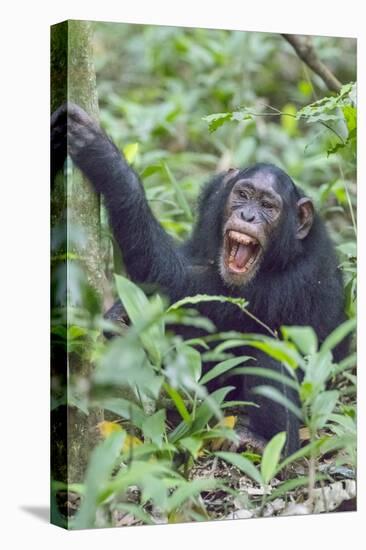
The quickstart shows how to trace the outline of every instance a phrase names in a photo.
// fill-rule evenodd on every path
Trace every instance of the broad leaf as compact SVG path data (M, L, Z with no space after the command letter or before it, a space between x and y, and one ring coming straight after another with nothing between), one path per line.
M286 432L280 432L272 438L266 446L263 455L261 463L261 473L264 483L267 484L269 483L276 473L282 450L286 441Z
M125 436L125 432L114 432L108 438L95 448L91 456L85 479L86 490L84 499L76 516L72 527L79 529L93 528L94 526L96 512L99 502L99 498L100 494L111 475L117 459L119 457Z
M290 410L296 416L301 420L303 419L301 410L288 398L277 389L271 386L258 386L253 391L258 394L262 396L266 397L282 405L286 408Z
M169 511L174 510L183 504L183 503L192 498L195 497L204 491L211 491L217 487L222 485L222 482L214 478L209 478L205 479L196 479L192 481L184 483L174 491L172 495L168 499L167 506Z
M142 325L148 314L158 313L159 310L163 311L162 304L155 300L150 302L141 289L128 279L119 275L115 275L116 285L119 296L123 304L132 323L136 326ZM154 363L159 365L161 360L160 350L158 345L162 335L162 326L155 322L153 325L147 328L140 333L141 341L146 350Z
M304 355L308 355L312 354L316 352L318 348L318 343L316 333L312 327L294 326L282 326L281 330L286 339L292 341L300 351Z
M230 452L221 452L221 451L214 454L235 466L245 474L255 481L260 485L263 485L263 480L261 475L258 469L254 465L251 461L244 457L239 454Z
M355 329L357 321L356 318L346 321L337 327L324 341L321 347L321 354L326 352L331 351Z
M324 427L328 420L336 405L339 396L339 392L335 390L327 391L321 393L316 397L312 406L311 415L311 421L314 430L318 430Z
M212 368L201 378L200 383L205 384L213 379L222 375L226 372L237 366L242 363L246 362L248 360L252 358L247 356L243 356L241 357L231 358L219 363Z
M142 428L144 437L150 439L157 447L161 447L163 439L165 432L165 419L166 415L165 410L159 410L154 414L150 416L146 419Z

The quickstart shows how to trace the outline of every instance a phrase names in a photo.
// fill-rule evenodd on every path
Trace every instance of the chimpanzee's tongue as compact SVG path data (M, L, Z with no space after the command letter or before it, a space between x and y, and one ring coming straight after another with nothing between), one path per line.
M239 244L235 257L235 263L238 268L243 268L249 260L251 256L252 251L250 246L247 246L243 244Z

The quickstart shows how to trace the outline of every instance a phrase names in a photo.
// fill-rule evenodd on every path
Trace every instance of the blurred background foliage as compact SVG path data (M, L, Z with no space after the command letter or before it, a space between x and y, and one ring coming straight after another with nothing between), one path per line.
M86 414L94 407L104 410L104 421L95 428L104 441L92 453L84 483L68 486L56 480L53 493L65 515L71 516L73 527L84 527L169 522L223 518L239 510L255 515L263 514L272 500L307 485L307 494L293 497L307 502L307 512L316 511L316 485L335 480L321 465L325 455L332 466L349 468L339 475L353 480L356 462L355 349L343 363L334 366L331 351L340 339L354 329L356 290L356 103L354 82L356 78L356 40L346 38L314 37L312 42L320 58L345 86L338 96L328 91L321 79L302 63L282 36L275 34L104 23L94 23L94 53L101 123L141 177L150 206L166 230L175 238L182 241L191 231L199 188L217 171L268 161L284 169L313 200L326 221L337 248L345 277L347 323L321 347L310 327L283 331L284 342L260 336L249 343L246 335L215 335L215 327L192 308L169 307L160 297L149 298L126 278L113 276L123 270L123 262L110 234L106 212L102 207L102 249L104 266L114 293L123 299L133 326L121 331L108 325L79 265L69 256L69 306L67 327L56 319L52 333L70 353L97 366L90 374L70 371L67 404ZM235 439L233 416L225 417L227 387L208 395L202 363L208 359L219 362L213 377L246 363L248 357L234 358L230 352L240 339L248 345L263 346L267 354L281 355L288 383L295 384L301 401L297 412L309 432L299 453L281 462L285 434L279 434L268 444L262 458L254 453L218 453L214 441ZM168 322L204 327L211 336L210 350L205 339L185 342L165 329ZM251 498L217 469L220 459L259 487ZM281 471L307 456L304 469L294 471L294 479L281 478ZM107 328L118 335L107 344L100 333ZM207 472L199 471L198 465L203 458L210 460ZM63 401L55 391L53 407L58 408ZM304 383L298 383L294 370L303 371ZM68 237L81 241L75 226ZM64 490L69 489L67 506L62 499ZM243 300L237 307L248 306Z
M335 209L340 206L348 211L344 188L345 177L355 198L355 160L352 154L342 160L342 175L337 154L329 156L323 153L338 139L322 125L296 121L293 117L279 116L276 112L239 123L226 124L211 134L203 117L216 113L240 110L243 106L258 114L271 112L268 106L286 113L295 113L304 106L329 94L322 81L299 60L291 47L280 35L231 31L108 24L98 23L95 34L95 61L102 124L121 148L130 143L138 143L138 153L134 161L136 169L142 174L148 197L154 210L168 231L178 238L185 238L191 226L168 178L152 167L166 161L190 204L194 204L201 184L214 172L233 166L245 166L258 162L272 162L282 168L314 198L325 214L332 215L335 229L334 236L339 242L350 228L342 216L336 216ZM322 59L343 83L356 80L355 40L314 37L314 46Z

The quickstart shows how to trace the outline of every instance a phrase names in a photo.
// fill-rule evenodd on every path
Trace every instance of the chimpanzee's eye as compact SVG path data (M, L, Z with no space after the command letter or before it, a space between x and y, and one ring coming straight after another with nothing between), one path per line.
M268 201L262 201L261 204L262 207L266 209L270 209L272 208L272 204Z
M248 195L246 191L239 191L239 193L240 197L246 200L248 200Z

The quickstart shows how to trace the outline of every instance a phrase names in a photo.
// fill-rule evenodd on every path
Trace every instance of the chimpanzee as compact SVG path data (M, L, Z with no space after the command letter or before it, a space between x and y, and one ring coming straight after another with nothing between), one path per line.
M62 144L67 136L69 154L74 162L88 178L96 191L104 197L114 235L121 250L128 275L137 283L154 283L173 301L200 293L246 298L250 312L274 331L285 325L311 325L321 341L344 320L343 285L334 250L327 232L312 203L284 171L270 164L260 164L244 169L233 169L215 176L204 188L200 196L197 221L190 238L183 245L175 243L154 217L147 202L141 182L118 149L89 115L76 105L68 104L57 110L52 117L53 151L64 151ZM282 429L287 431L287 454L298 449L298 419L282 406L264 397L256 397L259 408L249 407L250 426L255 433L267 440ZM213 321L219 331L264 332L262 326L230 303L211 302L200 306L201 312ZM235 397L248 400L251 388L264 381L242 376L236 386ZM268 368L281 369L281 365L261 352L250 350L260 365ZM63 160L55 152L54 165L60 167ZM283 392L290 391L282 385L278 388ZM113 306L111 317L118 306ZM342 354L342 346L336 353Z

